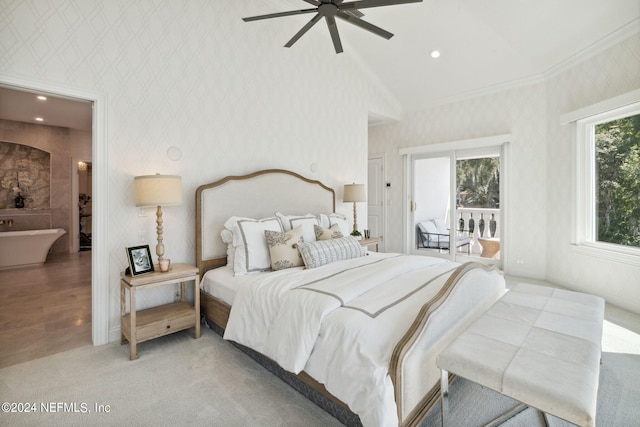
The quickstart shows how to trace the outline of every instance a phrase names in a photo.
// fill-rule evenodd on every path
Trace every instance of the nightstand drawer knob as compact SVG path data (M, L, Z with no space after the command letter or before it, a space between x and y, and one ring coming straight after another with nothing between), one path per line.
M170 329L170 325L167 325L166 328L169 329Z

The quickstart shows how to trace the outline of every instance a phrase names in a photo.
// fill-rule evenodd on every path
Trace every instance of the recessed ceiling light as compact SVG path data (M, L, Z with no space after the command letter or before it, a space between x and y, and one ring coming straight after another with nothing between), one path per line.
M41 122L42 122L45 120L41 117L36 117L35 120Z
M38 96L37 97L38 100L43 100L41 101L47 100L47 97L45 96L40 95Z
M430 56L434 59L439 58L440 56L440 51L436 50L433 50L430 52Z

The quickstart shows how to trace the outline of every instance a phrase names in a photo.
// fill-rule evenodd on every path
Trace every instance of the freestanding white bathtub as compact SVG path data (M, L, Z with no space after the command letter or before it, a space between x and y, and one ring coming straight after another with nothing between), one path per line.
M57 239L67 232L63 229L44 229L42 230L30 230L20 231L0 232L0 269L38 265L43 264L46 260L47 254L51 247Z

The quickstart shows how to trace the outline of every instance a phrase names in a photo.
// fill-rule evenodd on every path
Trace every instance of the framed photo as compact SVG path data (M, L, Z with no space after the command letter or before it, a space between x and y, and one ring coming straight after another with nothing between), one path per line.
M143 246L130 247L126 248L128 256L128 260L130 268L131 274L133 276L139 275L145 273L154 271L154 268L151 256L149 245L141 245Z

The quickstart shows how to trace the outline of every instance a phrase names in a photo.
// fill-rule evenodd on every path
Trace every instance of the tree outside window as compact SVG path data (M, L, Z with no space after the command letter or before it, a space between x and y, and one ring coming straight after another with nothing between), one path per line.
M640 247L640 114L639 114L599 124L594 126L595 140L595 178L597 241L636 247Z
M489 157L485 158L475 158L460 160L457 161L456 175L457 183L457 205L468 208L492 208L496 209L500 207L500 197L499 193L500 185L500 162L499 157Z

